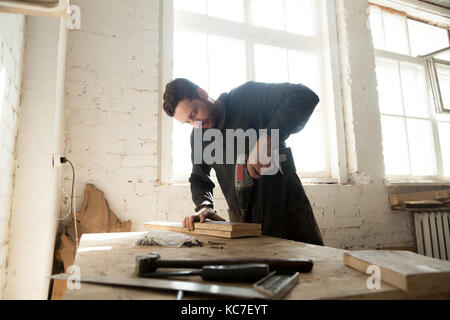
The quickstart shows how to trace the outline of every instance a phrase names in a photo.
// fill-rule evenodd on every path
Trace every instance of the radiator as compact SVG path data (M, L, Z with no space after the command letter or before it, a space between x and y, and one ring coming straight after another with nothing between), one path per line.
M450 210L446 211L422 211L414 213L416 236L418 253L427 256L444 260L450 260L450 234L449 230L450 218Z

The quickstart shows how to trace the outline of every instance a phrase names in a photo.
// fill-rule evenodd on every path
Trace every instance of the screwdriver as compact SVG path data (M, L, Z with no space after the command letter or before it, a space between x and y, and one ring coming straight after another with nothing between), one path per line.
M231 282L245 282L252 283L261 279L270 273L268 264L261 264L253 263L251 264L219 265L211 265L203 266L201 270L194 270L196 271L187 270L168 272L154 272L142 274L141 277L152 278L160 278L178 276L201 276L203 280L208 281Z

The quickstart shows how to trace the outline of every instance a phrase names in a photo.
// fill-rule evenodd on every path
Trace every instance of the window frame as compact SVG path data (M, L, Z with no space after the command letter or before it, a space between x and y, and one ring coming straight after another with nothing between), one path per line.
M450 105L447 109L444 104L441 92L441 87L437 71L436 64L442 64L446 65L450 67L450 61L442 60L434 57L438 52L449 51L450 51L450 45L449 47L430 54L423 57L426 61L428 75L430 80L434 101L435 108L437 113L450 113Z
M439 122L450 123L450 121L442 120L437 117L438 114L434 108L433 93L433 87L430 76L430 72L426 58L422 56L417 57L411 56L411 44L408 24L406 21L405 25L408 44L408 55L380 49L374 48L375 56L377 58L383 58L395 61L398 65L402 62L420 65L424 68L425 74L426 97L428 104L430 115L426 120L430 121L432 129L436 161L436 168L437 174L432 176L400 175L387 175L385 172L385 177L386 183L390 185L406 183L426 183L430 184L439 183L446 183L450 182L450 177L444 176L443 160L442 155L440 137L438 129ZM385 1L374 1L369 4L374 5L379 7L379 4L386 5ZM394 116L404 119L415 119L415 117L404 115L400 116ZM408 158L411 166L411 155L409 149L409 141L407 141L408 145ZM385 39L384 20L382 17L383 34ZM386 9L401 10L398 6ZM388 14L396 14L382 8L380 9L383 11L387 11ZM404 15L405 19L412 19L408 14ZM380 110L380 115L392 116L394 115L384 114ZM401 80L400 68L399 70L399 75ZM425 120L424 118L420 118L421 120ZM406 130L406 135L409 133Z
M311 37L258 27L246 23L249 19L249 0L244 0L245 8L244 24L240 23L183 11L182 13L175 11L173 0L165 0L161 2L160 20L161 25L160 54L161 59L160 80L160 101L162 105L162 95L166 84L172 80L174 59L173 55L175 23L177 18L177 26L185 27L189 29L216 34L220 36L228 36L232 38L245 40L247 48L247 73L248 79L255 79L253 46L256 39L258 44L265 44L290 49L316 53L317 46L323 49L323 54L319 55L320 61L324 63L324 69L320 76L322 96L322 114L328 125L324 127L325 149L328 165L328 171L326 175L318 175L306 177L299 173L305 183L339 183L344 184L348 182L345 142L343 112L341 102L341 89L335 7L334 1L321 0L317 8L317 14L321 16L321 36L317 35L315 40ZM179 184L187 183L188 176L175 178L172 175L172 133L173 127L172 118L165 116L161 105L159 115L159 153L160 157L159 170L159 184ZM243 26L252 37L243 36L240 31ZM271 41L267 36L281 40L276 42ZM196 22L194 27L190 22L194 17ZM213 181L217 181L212 173Z

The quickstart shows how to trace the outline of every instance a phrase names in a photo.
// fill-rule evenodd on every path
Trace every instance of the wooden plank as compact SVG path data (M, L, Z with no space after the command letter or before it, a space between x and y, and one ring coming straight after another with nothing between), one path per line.
M421 200L419 201L404 201L403 203L406 208L432 208L445 206L446 205L442 202L437 200Z
M231 231L217 230L218 225L211 224L214 229L197 228L197 226L202 225L210 225L203 223L194 223L194 231L188 231L188 229L182 226L182 223L175 222L157 221L152 221L144 224L145 229L159 229L186 233L191 234L206 235L224 238L235 238L257 236L261 236L261 229L241 230Z
M434 292L434 293L448 291L450 288L450 262L443 260L435 259L427 257L407 251L373 250L349 252L344 253L344 263L349 266L355 269L366 273L367 267L371 265L375 265L380 267L381 275L381 280L406 291L412 290Z
M194 223L195 230L196 229L206 229L210 230L231 231L255 230L261 230L261 224L253 223L227 222L229 221L207 221L204 223Z
M396 206L402 205L404 201L411 201L434 200L442 200L450 198L450 189L446 189L442 190L438 190L422 192L408 193L394 194L389 196L390 206Z
M1 1L0 6L0 12L17 14L30 15L40 16L57 17L65 18L69 17L70 13L69 4L70 6L69 0L58 1L48 1L39 3L28 1Z

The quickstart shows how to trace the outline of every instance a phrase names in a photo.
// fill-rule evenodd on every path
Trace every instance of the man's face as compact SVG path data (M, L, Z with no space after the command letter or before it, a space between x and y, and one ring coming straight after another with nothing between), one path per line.
M199 127L195 122L202 122L201 126L205 129L211 128L215 125L215 121L214 117L213 112L214 105L205 100L201 99L195 99L193 100L185 99L180 101L175 110L174 118L181 123L188 123L194 126Z

